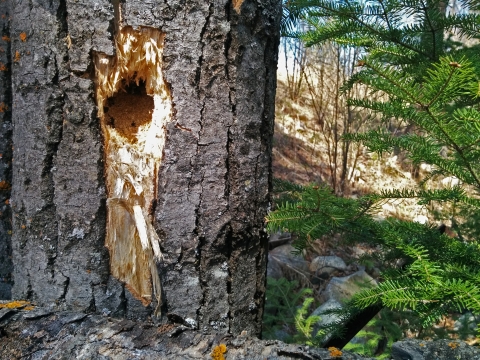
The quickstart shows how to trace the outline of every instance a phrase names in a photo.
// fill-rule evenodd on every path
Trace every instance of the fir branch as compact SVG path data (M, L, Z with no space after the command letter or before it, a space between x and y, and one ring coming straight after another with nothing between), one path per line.
M440 97L448 86L451 80L453 75L457 69L457 67L455 66L451 66L451 69L447 79L446 80L441 87L430 101L428 104L424 105L420 104L422 107L426 108L430 108Z
M427 5L422 0L421 3L422 3L422 7L421 9L424 13L425 19L428 26L430 30L432 41L432 48L433 52L432 56L432 60L437 60L438 55L436 51L437 47L436 40L437 42L438 31L442 29L440 28L438 29L434 27L432 20L430 17L430 11L431 11Z
M449 143L449 145L453 147L462 160L465 167L466 167L473 178L476 186L480 189L480 181L470 162L466 158L464 152L458 144L454 140L445 130L441 125L439 121L435 115L431 112L429 108L426 108L426 112L435 123L443 134L444 134Z
M333 16L337 16L342 19L343 22L350 21L357 26L357 32L364 32L377 37L382 41L394 43L404 48L412 51L424 57L433 59L429 53L412 46L408 43L401 40L395 36L391 36L391 32L385 32L369 23L361 19L358 15L364 9L357 7L353 7L352 4L346 1L347 6L336 3L332 7L332 2L319 0L311 1L306 1L299 0L290 2L293 7L308 8L319 8L325 12L324 14L315 12L311 10L307 10L308 15L306 19L308 23L309 17L322 16L328 15ZM317 42L307 41L307 45L311 46L317 43L329 40L336 40L336 37L331 37L317 38ZM312 37L312 32L308 32Z
M368 68L378 75L382 78L386 80L397 89L401 90L407 97L408 100L413 103L417 103L417 96L414 94L401 83L400 78L395 78L391 75L395 74L392 72L388 72L382 71L382 68L366 61L361 59L360 65Z

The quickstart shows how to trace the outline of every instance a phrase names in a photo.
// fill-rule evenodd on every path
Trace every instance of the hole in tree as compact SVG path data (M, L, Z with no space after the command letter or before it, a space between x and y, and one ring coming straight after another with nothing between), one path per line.
M153 294L156 300L155 316L160 314L160 307L163 303L160 278L158 273L157 262L161 259L160 240L155 228L154 214L158 169L161 163L166 137L166 125L172 118L172 105L169 89L163 78L162 69L164 34L156 29L146 27L136 30L130 27L119 28L116 38L117 51L115 56L110 56L100 53L95 53L95 77L98 112L105 141L105 172L107 196L107 219L105 246L109 249L111 275L125 283L125 288L145 306L151 304Z
M104 109L106 123L117 130L123 136L133 143L137 141L138 128L152 121L152 114L154 107L154 99L146 93L145 81L140 81L138 85L134 83L125 84L113 97L107 99L106 107Z

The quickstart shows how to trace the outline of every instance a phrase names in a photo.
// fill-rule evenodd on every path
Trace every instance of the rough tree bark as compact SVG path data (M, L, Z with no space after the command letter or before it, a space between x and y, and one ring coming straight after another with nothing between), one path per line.
M114 249L104 247L108 231L118 240L120 229L106 228L116 220L126 226L122 219L112 220L112 216L124 216L132 221L132 236L141 246L132 250L129 266L138 272L144 260L139 259L138 249L151 250L158 236L163 258L145 277L154 283L156 270L161 283L161 308L163 317L208 332L259 335L263 308L267 239L262 224L269 205L269 190L271 182L271 143L273 128L275 80L281 4L280 0L217 0L213 1L157 0L17 0L11 3L1 2L3 32L11 41L3 40L0 59L8 69L0 74L2 89L0 96L6 110L2 112L0 180L9 184L9 150L13 141L11 205L13 276L12 298L32 300L39 305L81 311L95 311L134 319L149 317L157 305L152 286L134 288L139 280L113 277L109 266L117 261ZM100 102L99 95L101 64L113 67L119 64L115 41L125 28L135 34L156 31L156 55L162 54L156 64L164 80L162 96L170 102L172 109L162 126L165 143L154 172L153 201L141 197L134 180L121 182L124 191L114 196L106 181L112 161L108 151L111 128L135 132L139 124L127 123L123 129L104 114L132 113L148 103L154 113L159 109L146 97L160 94L147 84L152 78L151 72L141 78L139 69L133 67ZM9 209L3 209L0 247L8 245ZM132 202L121 215L111 210L115 204L123 204L128 197ZM0 189L1 207L10 196L8 186ZM155 228L155 234L144 235L139 224ZM0 277L5 277L10 270L0 266ZM10 141L9 118L13 122L13 134Z
M11 274L12 270L11 251L11 209L9 205L9 200L11 193L11 171L12 149L11 92L11 74L10 70L11 66L11 53L9 9L9 4L6 2L0 2L0 29L1 33L0 48L0 299L6 299L11 297Z

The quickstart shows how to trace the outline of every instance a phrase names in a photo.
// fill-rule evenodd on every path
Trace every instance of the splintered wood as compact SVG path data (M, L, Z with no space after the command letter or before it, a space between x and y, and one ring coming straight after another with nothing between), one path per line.
M240 14L242 3L243 5L244 0L233 0L233 7L238 14Z
M156 264L161 257L159 239L153 225L153 215L151 211L156 194L157 176L165 142L165 125L171 119L172 107L169 90L164 81L162 71L162 61L164 34L155 29L142 27L138 30L126 27L121 29L116 40L116 56L108 56L96 53L95 63L96 97L100 121L105 140L105 174L108 200L107 205L108 215L107 224L106 245L110 253L110 266L111 274L126 284L127 289L146 306L152 302L152 291L157 300L157 313L161 303L161 284Z

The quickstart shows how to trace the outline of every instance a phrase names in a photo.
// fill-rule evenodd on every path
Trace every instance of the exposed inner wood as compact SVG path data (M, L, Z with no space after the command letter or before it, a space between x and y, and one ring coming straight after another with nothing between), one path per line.
M130 27L121 29L116 40L116 56L112 57L97 53L95 60L96 72L96 96L99 116L105 140L105 170L107 193L107 232L105 244L110 253L110 268L111 274L126 284L126 288L146 306L152 302L152 291L157 300L157 312L161 304L161 284L157 269L156 262L161 258L160 241L154 228L150 209L155 199L158 169L161 162L165 140L165 125L171 118L172 108L169 90L163 79L162 62L164 34L155 29L145 27L135 31Z
M125 91L120 90L114 97L107 99L105 108L104 108L106 124L116 129L118 133L133 143L137 142L137 133L140 127L152 121L152 115L154 107L154 100L152 96L147 95L143 81L139 86L132 84L125 89Z
M233 2L233 6L236 12L239 14L241 10L241 5L243 4L244 0L232 0Z

